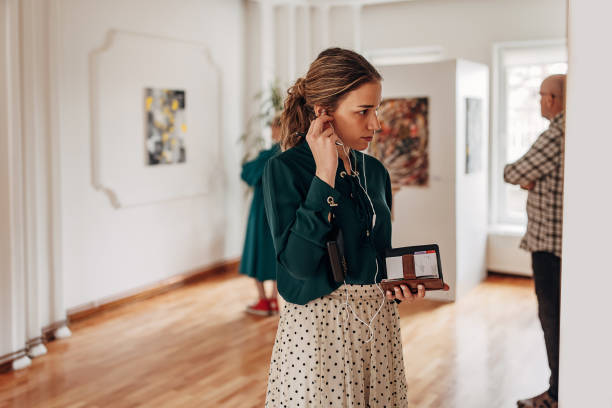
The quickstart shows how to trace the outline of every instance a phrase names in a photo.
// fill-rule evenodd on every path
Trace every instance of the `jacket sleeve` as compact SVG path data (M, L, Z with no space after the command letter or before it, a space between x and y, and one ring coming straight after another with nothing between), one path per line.
M561 143L557 133L548 129L540 135L536 141L526 153L519 159L513 163L506 165L504 169L504 180L509 183L513 184L524 185L538 180L545 176L555 169L558 163L560 155Z
M329 203L341 205L341 196L339 192L317 177L313 177L304 196L304 186L299 187L297 178L290 167L277 158L269 161L264 171L263 181L264 203L267 217L271 230L277 261L296 279L305 280L315 275L321 263L328 261L326 243L331 227L328 217L331 207Z

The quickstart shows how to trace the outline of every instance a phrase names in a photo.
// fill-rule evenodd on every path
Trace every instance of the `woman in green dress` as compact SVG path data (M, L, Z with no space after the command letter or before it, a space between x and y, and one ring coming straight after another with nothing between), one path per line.
M248 220L243 252L239 270L241 274L254 278L259 297L258 301L246 307L246 311L251 314L262 315L272 315L278 313L277 289L276 284L276 260L269 225L266 218L262 190L262 177L265 166L270 159L280 151L279 143L280 135L279 117L276 117L271 125L273 144L272 148L261 151L255 159L247 162L242 166L241 179L254 189ZM264 281L273 280L272 292L269 298L265 294Z
M397 301L424 298L425 288L421 284L414 296L405 285L384 293L378 284L383 276L384 250L391 247L391 185L388 172L376 158L362 153L380 127L376 111L381 101L381 76L365 58L350 50L331 48L322 52L311 65L305 77L298 79L288 92L281 119L282 130L281 139L282 152L268 162L263 177L265 208L275 246L278 290L286 302L282 309L269 372L266 407L408 407ZM343 233L347 273L342 283L333 277L326 243L338 227Z

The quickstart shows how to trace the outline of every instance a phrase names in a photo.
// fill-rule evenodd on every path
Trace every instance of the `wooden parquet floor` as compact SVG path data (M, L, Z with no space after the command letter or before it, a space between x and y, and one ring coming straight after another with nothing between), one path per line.
M262 407L265 399L268 367L278 318L250 316L242 312L256 292L249 278L226 274L146 300L111 310L71 325L73 337L48 344L49 353L34 360L32 366L24 370L0 375L0 407L71 407L208 407L241 408ZM404 303L400 306L403 343L410 403L410 407L437 408L453 407L466 408L515 407L517 399L537 394L546 388L548 372L542 335L537 316L533 284L530 279L492 275L458 303L446 304L425 300L412 305Z

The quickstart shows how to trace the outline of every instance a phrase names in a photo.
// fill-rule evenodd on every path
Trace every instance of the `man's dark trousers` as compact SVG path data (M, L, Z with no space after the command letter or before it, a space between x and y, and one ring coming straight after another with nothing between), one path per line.
M538 311L539 317L543 330L549 365L551 372L549 393L553 398L558 399L559 354L560 301L561 267L561 259L552 253L539 251L532 253L532 265L534 274L535 288L538 304Z

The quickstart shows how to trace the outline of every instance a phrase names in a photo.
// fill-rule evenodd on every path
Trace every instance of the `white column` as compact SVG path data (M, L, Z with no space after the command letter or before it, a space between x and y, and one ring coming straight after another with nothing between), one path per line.
M357 52L361 52L362 44L362 27L361 20L362 7L361 3L356 5L352 6L353 18L353 49Z
M29 357L36 357L47 353L42 336L43 328L54 325L58 338L69 336L70 332L66 327L60 252L61 239L59 218L54 219L54 215L59 216L59 132L57 128L59 121L56 80L58 69L51 66L50 61L56 61L57 37L50 29L57 12L58 2L47 0L3 0L3 49L2 71L3 93L2 114L6 119L2 123L8 137L6 148L0 150L0 158L6 166L0 185L8 185L6 200L0 205L9 209L2 214L9 214L8 228L0 233L8 246L0 244L3 250L8 249L8 262L0 269L2 320L0 356L11 354L12 358L21 357L13 361L13 369L20 369L29 365ZM25 348L28 355L22 355Z
M46 27L46 2L34 0L22 0L23 35L22 40L22 74L22 98L24 117L28 119L23 121L24 154L25 220L25 237L26 307L26 335L29 342L40 340L43 323L41 313L47 299L47 294L43 287L48 287L48 231L46 227L48 216L46 169L47 163L46 153L47 119L46 105L48 98L48 91L46 77L48 67L43 52ZM37 347L32 356L43 354L47 351ZM36 342L31 346L39 346Z
M49 7L49 78L54 78L49 84L49 144L48 153L49 157L50 191L50 224L49 245L50 249L49 272L49 289L52 295L49 303L51 323L66 322L67 318L64 291L64 279L62 258L61 201L62 196L60 167L61 159L60 123L62 103L59 92L62 82L62 73L59 65L61 49L60 29L62 25L60 18L60 1L53 1ZM71 333L65 323L55 329L54 336L59 339L70 337Z
M24 277L24 241L23 230L24 226L23 199L22 147L20 81L20 0L1 0L0 5L0 92L0 135L7 135L0 138L0 323L0 357L9 355L21 357L13 361L13 368L19 369L30 365L30 360L24 353L26 340L25 313L26 295Z
M608 21L612 10L612 3L595 0L569 0L568 54L567 113L565 147L565 170L561 302L559 407L612 407L612 389L609 384L612 361L612 329L610 322L612 276L609 258L612 226L610 214L612 199L609 189L612 164L610 157L612 142L609 133L610 97L612 86L609 76L612 66L612 55L599 46L603 39L612 37L612 27Z
M296 28L296 14L295 5L290 4L286 6L287 8L287 21L288 19L287 35L288 51L287 49L288 65L288 78L291 83L296 80L296 67L297 51Z
M330 22L329 18L330 12L330 6L326 5L318 6L318 8L320 15L321 26L320 27L320 38L321 40L320 49L324 49L329 47L330 41Z
M53 165L50 140L50 110L52 106L50 95L50 85L53 79L50 75L49 55L55 50L50 50L50 2L46 0L22 0L23 8L22 16L23 20L23 79L22 84L24 117L29 119L23 122L24 145L24 161L26 244L27 330L26 334L30 342L29 353L32 358L46 353L46 349L40 341L43 327L52 324L53 298L57 297L53 292L52 278L53 272L51 239L52 235L51 224L53 205L51 200Z
M274 31L275 33L274 5L267 2L262 2L261 5L260 15L261 21L260 25L261 33L261 89L265 92L274 80L276 75L275 64L275 40Z
M305 58L308 64L313 60L312 43L312 39L311 14L311 9L309 5L303 5L303 17L304 19L303 24L304 50L303 50Z

